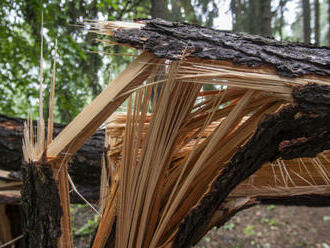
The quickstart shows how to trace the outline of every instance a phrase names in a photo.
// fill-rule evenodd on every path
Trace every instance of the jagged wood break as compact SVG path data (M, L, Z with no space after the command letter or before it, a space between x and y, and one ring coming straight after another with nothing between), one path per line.
M136 191L138 198L132 198L135 205L140 206L139 198L145 205L141 209L142 217L134 217L135 213L123 203L119 203L118 216L132 216L131 225L120 219L115 231L123 234L124 226L130 226L130 236L126 240L120 235L116 237L116 246L133 247L188 247L198 240L213 224L222 222L237 210L252 204L257 198L238 199L230 203L228 196L236 186L253 174L265 163L271 163L279 158L286 159L313 156L329 148L329 123L330 49L279 42L263 37L219 31L194 25L167 22L158 19L145 21L135 24L112 22L88 22L95 28L94 32L111 36L115 42L151 52L158 57L181 61L174 80L175 84L191 83L221 85L221 90L208 99L197 100L196 107L191 109L191 113L188 119L179 124L175 121L168 126L182 125L182 131L197 131L186 141L179 135L174 146L168 143L153 143L149 146L167 146L166 151L182 149L191 141L196 140L196 145L183 157L183 161L173 160L170 166L160 167L159 171L163 171L166 179L158 175L145 184L156 185L161 188L152 193L149 189L145 191L142 186ZM303 196L296 182L303 179L305 184L311 183L302 175L290 176L291 171L284 171L284 190L277 196L285 196L287 190ZM144 155L149 149L146 143L139 148L126 146L124 141L124 149L120 164L132 159L127 149L142 149L132 153ZM217 120L220 124L211 135L201 141L197 132L203 130L212 122ZM322 181L327 189L320 195L329 196L329 170L318 164ZM155 134L151 123L145 137L162 137L163 133ZM119 194L127 195L122 199L127 201L132 195L129 190L123 188L124 194L119 185ZM123 183L128 186L134 176L123 176ZM168 83L168 79L161 77L153 81L156 83ZM137 117L127 119L127 126L136 121ZM216 209L228 209L226 214L218 214ZM125 138L133 142L135 138L125 133ZM266 113L272 113L256 126ZM275 112L281 104L286 106ZM292 183L294 187L289 190L287 186ZM161 163L153 164L149 162L151 168ZM144 225L147 217L149 226ZM141 107L135 107L138 114ZM145 176L142 172L134 175ZM155 199L152 203L145 199ZM164 115L163 123L168 121ZM113 41L102 40L113 44ZM247 120L242 122L244 116ZM165 102L170 107L171 103ZM151 212L145 211L149 208Z
M95 131L102 122L133 92L128 104L128 113L122 153L119 165L109 164L107 171L118 171L119 179L112 181L113 193L102 204L104 211L93 247L103 247L110 243L118 247L191 247L213 224L222 223L238 210L253 203L256 198L230 200L228 197L239 184L253 174L267 162L273 163L277 158L286 159L316 156L319 152L329 149L330 105L330 52L329 48L306 47L298 44L282 43L265 38L215 30L198 26L166 22L161 20L152 20L137 24L110 22L91 22L97 33L109 35L119 42L147 51L143 53L49 144L45 155L38 153L39 162L57 162L72 156ZM322 165L317 165L326 188L325 194L329 194L330 177L329 170ZM193 147L180 159L173 160L177 151L183 151L189 144ZM216 84L216 91L200 91L205 84ZM215 120L218 124L206 138L203 134ZM143 136L148 110L152 113L149 127ZM155 92L161 82L162 86L158 96ZM285 183L290 174L286 172ZM297 183L290 177L290 183Z

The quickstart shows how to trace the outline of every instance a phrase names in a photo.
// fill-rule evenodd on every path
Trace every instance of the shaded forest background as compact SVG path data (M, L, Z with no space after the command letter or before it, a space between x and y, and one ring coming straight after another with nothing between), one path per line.
M56 81L56 103L55 118L57 122L67 123L75 117L105 86L112 79L132 60L132 56L115 55L118 54L137 54L136 50L115 46L105 46L97 41L98 36L88 32L80 26L84 20L91 19L117 20L128 21L139 18L154 18L158 17L173 21L184 21L211 27L221 28L223 16L219 13L231 15L233 31L274 37L279 40L284 40L316 45L325 45L330 46L330 0L198 0L88 0L54 0L46 1L30 0L20 1L2 0L0 10L0 113L19 117L36 116L37 110L40 45L41 40L40 31L43 11L44 68L44 83L49 85L51 78L51 65L54 54L54 42L58 39L58 47ZM45 98L47 102L48 94L46 88ZM45 108L45 114L49 112Z

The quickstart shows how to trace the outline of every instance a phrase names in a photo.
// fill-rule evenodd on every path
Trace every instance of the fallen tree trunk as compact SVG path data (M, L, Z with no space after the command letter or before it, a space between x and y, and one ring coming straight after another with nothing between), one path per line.
M100 167L102 154L104 150L104 130L99 129L81 148L72 158L69 164L69 172L73 181L81 194L91 202L95 202L98 200L100 179L101 170ZM11 171L10 175L14 178L21 179L21 173L20 172L23 160L22 145L24 119L4 116L5 115L0 115L0 169ZM0 191L0 202L10 204L16 202L19 198L13 192L1 193ZM81 199L73 192L71 194L71 201L75 203L82 203ZM65 126L57 123L54 128L55 137Z
M223 121L225 128L220 128L215 132L218 136L205 146L201 145L189 167L194 169L195 161L199 162L199 155L204 154L203 162L198 163L198 168L180 193L176 202L160 224L168 223L173 224L170 230L165 230L167 225L163 225L154 243L166 241L172 247L189 247L209 229L210 225L222 223L236 212L257 202L266 202L273 197L275 202L282 199L284 203L293 195L282 194L264 195L241 196L235 200L231 195L240 184L265 164L280 158L289 159L315 156L324 150L330 149L329 86L329 50L325 48L304 47L300 45L290 45L255 36L240 35L184 24L176 24L156 20L138 28L118 29L111 33L118 41L153 52L157 56L172 59L189 58L183 63L186 68L191 64L196 63L196 59L209 59L220 60L220 62L208 62L216 64L217 68L207 68L208 61L201 62L201 67L189 68L174 76L175 83L192 82L198 77L198 83L211 83L244 89L244 94L234 101L228 100L229 112L225 106L220 110L227 113L223 116L229 122ZM232 145L230 152L219 161L214 159L224 144L221 139L233 134L243 126L239 126L244 115L266 111L272 107L276 107L257 127L250 123L248 134L243 140L237 139L237 143ZM83 133L86 140L104 119L103 110L99 105L97 115L102 117L94 124L92 116L89 120L94 126L89 130L85 122L72 139L68 138L63 147L59 146L63 139L58 138L48 149L53 151L49 157L55 157L68 150L73 153L84 141L75 139ZM207 179L201 185L198 176L203 175L198 173L204 163L210 161L215 165L224 167L215 174L210 172ZM316 205L322 196L328 197L329 190L322 194L310 194L301 192L297 198L304 202L307 196L315 197ZM258 101L263 94L274 100L256 106L251 109L246 108L253 104L251 100ZM151 229L156 225L157 218L151 218L155 214L147 211L153 208L145 207L142 215L146 224L149 217L154 223ZM150 199L159 197L155 207L161 209L161 201L156 187L148 199L147 206L151 206ZM109 101L106 106L113 111L118 106ZM139 243L143 242L144 229L138 233ZM237 67L237 65L261 66L261 70L248 67ZM152 142L145 147L153 151L153 147L160 144ZM160 120L167 120L166 111L162 111ZM286 103L287 106L274 113L281 103ZM280 77L280 76L292 77L307 76L293 80ZM152 160L148 159L146 165L153 169ZM141 192L147 192L144 188L147 184L141 183ZM162 135L161 128L154 130L156 134ZM62 136L70 135L70 130L66 129ZM154 174L162 181L163 177L158 175L159 169ZM175 142L168 145L171 152L175 150L172 146ZM74 149L69 149L71 142L75 142ZM126 88L120 87L120 92L125 93ZM153 241L148 233L147 242ZM161 127L163 122L158 121L157 125ZM89 173L79 167L80 172ZM194 199L195 192L200 195ZM173 211L182 206L186 208ZM82 184L91 183L81 180ZM88 116L86 110L82 116ZM174 172L172 183L176 179ZM203 72L196 73L196 68ZM167 200L167 193L162 196ZM209 162L207 169L213 165ZM235 107L230 109L231 102ZM205 112L210 109L206 105ZM142 193L138 199L143 199ZM218 217L217 211L222 211ZM138 211L135 216L141 216ZM158 186L158 182L151 185ZM307 84L310 80L313 84ZM158 155L162 153L153 152Z

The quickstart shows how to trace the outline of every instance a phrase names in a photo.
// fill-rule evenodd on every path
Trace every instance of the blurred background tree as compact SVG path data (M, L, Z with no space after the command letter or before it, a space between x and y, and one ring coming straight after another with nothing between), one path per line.
M268 36L273 36L277 39L324 45L330 45L330 0L178 0L92 0L88 1L78 0L51 0L47 1L33 0L1 0L0 11L0 107L0 113L15 116L25 117L29 114L35 115L37 111L38 85L40 42L41 13L43 12L44 34L44 85L48 85L51 78L51 66L55 39L58 39L58 48L56 80L56 107L55 114L57 122L67 123L102 90L109 81L131 61L132 57L101 54L104 52L114 54L137 54L134 50L117 46L106 47L97 41L98 36L88 32L80 26L84 20L102 19L107 20L131 20L139 18L161 18L173 21L183 21L221 29L231 29L236 32L243 32ZM48 96L45 90L46 101Z

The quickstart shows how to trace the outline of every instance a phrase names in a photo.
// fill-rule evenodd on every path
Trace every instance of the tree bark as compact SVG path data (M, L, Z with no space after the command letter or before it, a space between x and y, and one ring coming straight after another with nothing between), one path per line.
M314 27L315 41L315 45L320 45L320 5L319 0L314 0Z
M308 0L302 0L303 16L303 40L305 44L310 44L311 42L311 26L310 22L311 18L310 3L310 1Z
M102 154L104 150L104 130L100 130L92 136L72 158L69 164L69 172L80 193L86 197L89 201L94 202L98 201L100 176L101 172L100 167ZM9 117L0 114L0 169L12 171L12 176L15 177L21 178L20 170L23 163L22 152L22 142L23 134L22 134L24 119ZM71 194L71 202L82 203L81 199L73 191ZM56 124L54 130L55 136L65 127L62 125ZM14 201L18 201L16 197Z
M114 31L114 38L120 43L130 44L133 47L151 52L156 56L159 57L177 60L182 58L183 51L189 51L185 57L212 60L230 61L236 65L245 65L253 67L264 66L273 66L277 71L279 75L286 77L297 77L312 74L322 76L330 76L330 48L321 47L321 48L305 46L298 44L277 41L259 36L248 35L216 30L195 25L173 23L158 19L146 21L146 25L141 29L122 29Z
M272 14L271 13L271 0L261 0L260 3L260 9L259 13L260 15L259 19L260 23L260 30L259 34L265 36L270 37L272 36L271 23Z
M58 240L61 235L61 217L63 214L59 195L56 183L53 177L53 173L50 165L44 164L40 165L30 164L26 164L22 166L23 176L23 181L24 185L22 189L22 205L24 220L23 231L24 229L24 237L23 239L24 247L35 248L43 248L45 247L56 248Z

